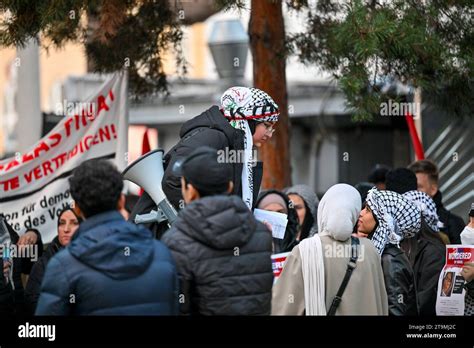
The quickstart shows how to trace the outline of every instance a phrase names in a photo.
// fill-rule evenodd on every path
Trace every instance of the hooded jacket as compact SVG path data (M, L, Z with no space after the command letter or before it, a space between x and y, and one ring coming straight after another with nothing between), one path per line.
M180 278L182 302L181 314L224 315L268 315L270 311L273 276L271 261L271 234L265 226L256 220L240 197L216 195L202 198L193 202L180 212L179 217L170 230L161 239L170 249L176 261Z
M162 181L162 187L165 194L171 203L176 209L180 209L180 200L182 199L180 178L173 173L173 167L176 162L185 158L195 149L201 146L208 146L217 150L225 150L226 149L240 151L244 151L244 132L231 126L228 121L222 114L217 106L213 106L201 114L184 123L180 131L180 140L166 155L164 159L165 167L164 175ZM141 214L149 212L157 206L152 200L149 195L145 192L133 210L130 217L132 222L136 214ZM232 193L242 197L242 175L243 163L233 163L233 179L234 187ZM261 181L263 173L263 165L259 161L253 169L253 202L256 202L260 188Z
M306 212L306 214L310 213L313 218L314 223L309 232L309 238L318 232L317 223L317 213L319 201L318 197L310 187L306 185L295 185L284 190L285 194L289 195L291 194L295 194L301 197L306 204L306 208L310 210Z
M174 262L168 249L160 242L153 240L150 231L125 221L117 211L110 211L87 218L80 226L69 245L52 257L47 266L35 315L175 315L178 311L178 281Z

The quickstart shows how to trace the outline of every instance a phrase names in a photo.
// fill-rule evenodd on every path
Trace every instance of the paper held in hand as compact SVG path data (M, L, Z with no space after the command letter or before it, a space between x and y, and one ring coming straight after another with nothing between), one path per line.
M286 227L288 222L286 214L258 209L254 209L254 215L256 219L264 223L268 223L272 229L272 237L279 239L283 239L285 234Z
M446 263L440 274L438 284L438 292L436 304L436 313L438 316L447 315L464 315L466 290L464 289L465 281L462 275L462 269L465 263L470 262L474 262L474 245L446 245Z

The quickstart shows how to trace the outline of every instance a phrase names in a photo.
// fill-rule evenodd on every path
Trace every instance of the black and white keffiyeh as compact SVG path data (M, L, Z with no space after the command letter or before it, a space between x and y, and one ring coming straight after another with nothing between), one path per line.
M254 163L253 154L253 139L248 120L253 120L257 122L274 122L278 121L279 113L279 109L277 105L269 95L263 91L256 88L240 87L232 87L225 91L221 98L221 110L230 123L234 128L242 130L245 134L244 143L244 161L242 175L242 197L247 206L252 210L253 200L253 167Z
M432 198L427 194L421 191L413 190L414 191L409 191L403 194L403 196L416 204L420 210L423 217L426 222L434 232L439 232L439 218L437 214L436 205Z
M421 214L420 210L415 204L396 192L384 190L380 191L374 187L367 194L366 202L377 219L379 224L372 237L372 241L380 256L388 243L398 245L401 240L413 237L421 229Z

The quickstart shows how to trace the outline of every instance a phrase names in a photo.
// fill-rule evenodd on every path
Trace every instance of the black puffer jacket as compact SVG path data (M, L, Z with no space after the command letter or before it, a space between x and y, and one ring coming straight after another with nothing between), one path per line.
M407 257L401 249L394 245L389 244L384 250L382 254L382 266L387 293L389 308L389 315L403 316L410 315L417 315L418 310L417 309L415 285L413 270Z
M59 242L59 238L55 237L42 256L33 266L28 279L25 290L25 300L26 304L29 314L34 314L40 293L41 285L44 275L46 267L49 261L62 247Z
M184 123L180 131L180 136L181 140L167 153L164 159L166 167L162 181L162 188L168 199L172 203L176 209L181 209L180 202L182 198L180 177L175 176L172 171L175 162L186 157L195 149L201 146L208 146L217 150L224 150L228 147L231 150L235 150L239 151L244 149L244 132L233 127L229 123L222 114L217 106L213 106L198 116ZM147 213L156 206L148 194L144 193L134 208L130 216L132 222L136 214L142 214ZM242 183L241 179L243 167L243 163L233 163L233 178L234 188L232 193L239 196L242 196ZM263 165L259 161L253 169L253 183L254 185L253 198L254 205L257 199L263 174ZM149 225L147 227L155 232L157 229Z
M171 250L177 265L181 286L180 304L182 314L222 315L269 315L271 308L271 293L273 278L271 259L271 234L266 227L255 219L240 197L234 196L214 196L203 198L193 202L180 212L179 217L170 230L161 239Z

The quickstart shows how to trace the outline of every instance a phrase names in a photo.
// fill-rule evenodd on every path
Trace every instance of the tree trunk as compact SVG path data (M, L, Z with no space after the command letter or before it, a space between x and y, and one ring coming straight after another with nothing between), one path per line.
M253 56L253 74L254 86L268 93L278 105L280 110L280 116L276 126L276 130L271 139L260 148L260 155L264 163L264 171L262 188L267 189L272 188L281 189L291 184L291 175L289 155L289 133L290 127L288 115L284 49L285 35L281 0L251 0L251 13L249 25L249 34L251 51Z
M99 16L96 10L91 10L91 8L88 8L87 13L87 27L86 42L86 46L93 42L94 37L99 29L100 25L99 24ZM92 58L86 55L87 63L87 73L95 73L96 65Z

